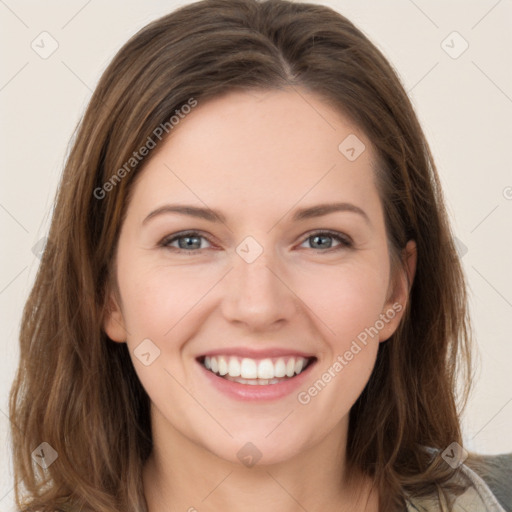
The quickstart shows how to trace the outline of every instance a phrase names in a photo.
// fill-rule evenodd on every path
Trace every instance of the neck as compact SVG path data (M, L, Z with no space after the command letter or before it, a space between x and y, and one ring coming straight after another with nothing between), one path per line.
M292 458L272 464L248 467L223 459L183 436L160 417L160 421L153 421L153 450L143 469L143 485L149 512L166 512L170 510L181 510L189 512L237 511L252 512L264 510L268 512L295 512L299 510L321 510L325 512L344 511L349 512L377 510L377 493L371 491L371 480L361 474L356 477L352 474L349 483L345 469L345 454L348 420L340 422L319 444L307 447Z

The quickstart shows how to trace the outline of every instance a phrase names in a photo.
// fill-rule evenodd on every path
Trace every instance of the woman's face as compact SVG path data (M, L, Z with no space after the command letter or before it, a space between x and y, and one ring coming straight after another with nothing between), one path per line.
M403 271L392 280L383 213L374 180L372 146L364 134L325 102L305 91L281 91L232 93L197 106L173 131L138 177L122 228L116 254L116 275L120 296L111 295L113 308L105 323L106 333L115 341L126 342L136 371L152 402L154 431L158 436L190 442L226 460L245 463L247 454L265 464L286 460L330 438L342 439L346 434L349 411L369 380L380 343L390 337L402 316L408 289ZM339 204L339 208L321 206Z

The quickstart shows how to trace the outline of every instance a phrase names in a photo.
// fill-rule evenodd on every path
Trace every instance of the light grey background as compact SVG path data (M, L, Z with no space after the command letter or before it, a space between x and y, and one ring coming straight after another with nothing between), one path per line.
M512 314L512 166L511 147L512 83L512 0L455 1L397 0L384 2L353 0L314 1L337 9L361 28L392 62L411 97L435 156L470 288L472 316L479 348L478 380L463 420L466 448L484 453L512 452L512 380L511 376L512 344L510 329ZM0 227L2 242L0 277L1 338L0 389L0 511L14 510L9 443L8 394L17 363L19 327L22 309L39 263L31 248L47 233L53 199L72 133L103 70L121 45L142 26L187 2L161 1L28 1L0 0L0 47L2 62L0 73L1 147ZM44 60L30 45L42 52L51 50L52 39L59 45L55 52ZM51 36L39 35L46 30Z

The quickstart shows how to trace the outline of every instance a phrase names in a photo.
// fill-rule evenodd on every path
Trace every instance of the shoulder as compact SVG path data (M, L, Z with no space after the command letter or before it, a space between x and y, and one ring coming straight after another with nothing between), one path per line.
M494 456L487 456L471 454L465 462L459 466L450 483L455 483L460 485L464 491L456 495L450 493L450 498L453 499L451 510L463 510L467 512L512 512L512 453ZM407 503L407 512L431 512L445 510L446 505L437 492L436 495L422 498L408 498ZM450 492L447 485L445 491Z
M512 512L512 453L488 456L478 455L474 455L468 458L464 465L466 472L474 478L475 474L478 479L482 480L506 512Z

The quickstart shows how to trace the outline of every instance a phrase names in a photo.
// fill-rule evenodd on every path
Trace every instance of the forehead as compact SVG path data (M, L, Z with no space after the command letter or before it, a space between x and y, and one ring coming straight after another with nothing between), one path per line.
M349 200L371 208L378 196L374 183L374 155L372 145L364 133L347 118L323 100L303 90L287 89L286 90L233 92L198 104L174 129L138 177L134 198L154 207L169 201L180 200L223 209L225 205L239 206L237 215L249 215L276 205L277 209L274 214L299 202L304 206L317 202Z

